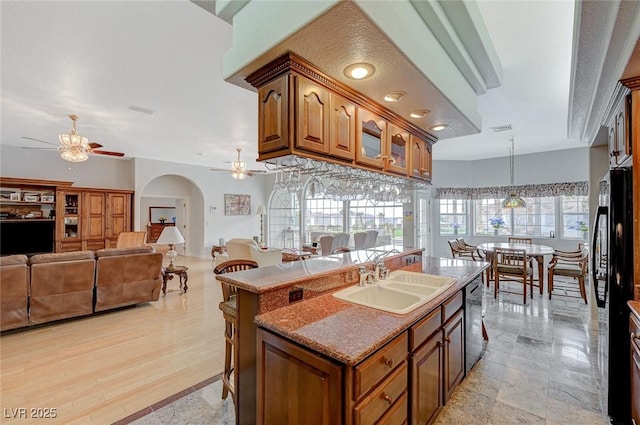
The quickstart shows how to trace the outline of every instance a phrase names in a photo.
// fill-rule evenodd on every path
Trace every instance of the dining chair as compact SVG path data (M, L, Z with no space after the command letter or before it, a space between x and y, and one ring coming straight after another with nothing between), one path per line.
M337 247L339 248L335 248L332 252L332 254L343 253L351 252L352 250L348 247Z
M529 282L531 299L533 296L533 276L532 269L528 265L526 258L526 253L524 249L517 249L507 248L509 249L496 248L494 251L492 268L494 277L494 298L497 298L498 291L500 291L500 281L501 277L507 278L506 280L516 281L521 280L523 284L523 303L526 304L527 290L527 279ZM512 293L508 291L501 291L501 292Z
M574 291L573 282L577 281L579 294L586 304L588 303L585 286L585 279L588 273L588 250L581 248L579 252L575 251L563 251L555 250L552 259L549 264L548 273L548 293L549 299L551 299L555 284L555 277L558 276L572 278L572 280L564 281L562 285L558 285L558 289L563 291L564 295L571 296L570 293Z
M448 241L452 254L452 258L469 259L476 262L476 255L479 255L479 251L475 250L468 250L461 247L456 239L453 239Z
M524 237L509 237L508 239L508 243L513 244L531 244L533 243L532 238Z
M331 254L334 238L334 236L330 235L324 235L319 238L319 240L321 251L321 255L324 256Z
M235 393L235 386L231 380L231 376L235 367L235 360L231 361L234 357L237 320L236 299L237 291L235 286L220 281L222 292L222 300L219 304L219 308L222 312L225 323L225 329L224 333L225 343L225 355L224 368L222 376L223 389L222 394L222 399L226 399L230 393L234 404L236 404ZM214 274L217 275L245 270L257 268L258 264L252 260L241 260L230 260L216 266L213 270Z
M483 258L482 252L478 249L478 247L474 245L467 244L463 237L459 237L455 239L458 241L458 246L466 251L472 251L477 256L479 260L482 260Z
M367 234L366 232L357 232L356 234L355 232L353 236L354 240L355 250L360 250L365 248L365 241Z

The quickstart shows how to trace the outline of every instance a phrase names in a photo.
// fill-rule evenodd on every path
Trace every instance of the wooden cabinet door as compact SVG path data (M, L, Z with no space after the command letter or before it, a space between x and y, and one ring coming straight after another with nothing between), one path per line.
M343 423L342 366L264 330L258 328L257 407L257 425L308 424L333 425Z
M443 328L444 332L444 403L446 404L452 393L455 388L463 378L465 369L464 358L464 314L462 308L457 313L453 315Z
M131 195L127 193L106 193L106 202L107 206L106 210L107 214L106 237L111 240L115 244L118 234L125 231L131 231Z
M320 153L325 154L329 152L329 120L328 116L329 106L329 94L327 90L301 76L293 75L294 82L296 103L296 135L295 146L298 148Z
M409 159L410 163L409 172L410 176L422 179L427 181L431 181L432 176L431 174L432 166L431 145L415 136L412 135L410 141L410 152Z
M103 192L82 192L82 207L83 211L82 216L83 228L83 239L105 239L105 196Z
M355 154L356 116L355 105L342 97L330 92L329 123L329 155L349 160L355 159Z
M289 148L289 96L289 75L287 74L262 86L258 91L259 104L258 105L258 148L259 154L265 154L271 152Z
M356 162L382 170L385 166L385 153L384 144L386 140L386 122L376 115L363 108L357 108L356 115Z
M387 171L405 176L408 175L409 169L409 154L411 147L410 140L410 136L408 132L390 123L387 126L387 139L385 145L385 155L387 159Z
M443 382L443 332L440 330L430 338L419 348L412 354L410 362L411 390L411 425L424 425L432 423L435 420L443 406L443 392L442 388Z

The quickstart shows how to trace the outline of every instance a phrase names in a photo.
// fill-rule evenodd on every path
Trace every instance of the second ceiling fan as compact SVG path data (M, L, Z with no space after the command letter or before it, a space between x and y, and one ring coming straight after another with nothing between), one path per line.
M233 178L241 180L248 176L250 177L256 174L263 174L267 172L264 170L251 170L247 169L247 164L245 161L241 161L240 156L242 149L240 148L236 148L237 152L237 157L236 161L231 162L231 169L215 168L210 168L211 171L224 171L230 173Z

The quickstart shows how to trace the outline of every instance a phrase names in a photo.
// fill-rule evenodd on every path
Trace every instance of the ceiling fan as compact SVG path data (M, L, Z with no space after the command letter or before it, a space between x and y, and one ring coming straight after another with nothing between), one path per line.
M222 171L230 173L234 179L243 179L248 176L250 177L256 174L263 174L267 172L264 170L248 170L246 161L241 161L240 158L241 148L236 148L237 152L237 160L232 162L231 163L231 169L215 168L210 168L211 171Z
M22 136L23 139L36 141L42 143L49 144L58 147L56 148L60 153L62 158L71 162L82 162L88 160L88 154L106 155L110 156L123 157L125 153L102 150L98 149L104 146L95 142L89 142L88 138L82 136L77 133L76 123L79 118L72 113L69 117L73 123L72 129L67 133L62 133L58 136L60 144L29 137ZM55 149L53 148L45 148L23 147L23 149Z

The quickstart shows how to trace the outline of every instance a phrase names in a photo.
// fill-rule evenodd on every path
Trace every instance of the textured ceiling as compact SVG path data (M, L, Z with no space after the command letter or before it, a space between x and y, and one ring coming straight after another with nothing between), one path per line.
M105 149L125 152L128 157L140 157L215 167L226 167L225 161L235 160L235 147L244 147L243 160L257 157L257 103L255 93L226 82L222 76L223 56L232 46L232 28L226 22L188 1L154 2L58 2L0 1L1 35L1 82L2 86L0 144L7 145L40 147L45 145L20 138L26 136L55 142L58 134L71 128L68 113L78 114L78 132L104 145ZM440 140L434 147L434 159L476 159L508 155L508 138L512 133L516 139L516 154L586 146L575 139L567 139L567 114L571 61L573 2L505 1L481 0L478 5L503 68L503 84L478 97L478 111L482 119L482 132L475 135ZM406 58L403 63L381 63L380 67L400 71L371 92L370 97L378 97L389 87L412 82L410 65ZM513 123L514 132L494 133L489 127ZM349 53L324 44L321 49L327 56ZM131 105L156 111L151 115L129 110ZM442 110L442 120L456 112ZM426 88L417 86L406 90L418 92ZM326 28L340 33L341 28ZM262 164L249 164L254 169Z

